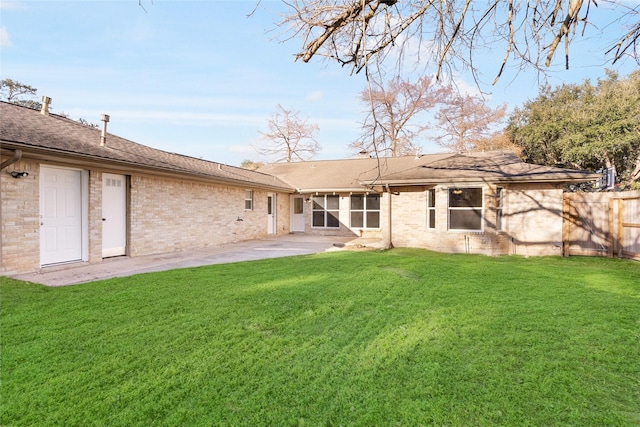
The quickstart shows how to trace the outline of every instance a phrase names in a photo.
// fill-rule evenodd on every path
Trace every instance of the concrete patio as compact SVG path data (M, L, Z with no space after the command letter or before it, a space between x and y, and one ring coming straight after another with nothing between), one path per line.
M171 253L136 257L118 257L106 259L99 264L79 263L62 265L42 268L40 272L10 276L19 280L51 286L63 286L89 282L117 277L124 277L137 274L208 265L239 262L262 259L311 254L330 251L343 250L358 240L351 237L337 237L311 236L300 234L291 234L271 237L264 239L234 243L195 250L188 250Z

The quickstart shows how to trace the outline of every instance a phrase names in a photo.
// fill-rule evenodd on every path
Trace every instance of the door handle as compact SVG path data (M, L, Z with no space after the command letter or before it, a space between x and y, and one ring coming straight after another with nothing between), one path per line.
M106 221L106 218L102 218L102 221Z

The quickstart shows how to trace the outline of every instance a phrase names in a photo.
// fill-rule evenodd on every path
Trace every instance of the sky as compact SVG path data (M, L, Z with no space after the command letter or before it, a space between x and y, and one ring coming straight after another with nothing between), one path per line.
M268 130L267 122L279 105L288 110L298 111L300 117L318 125L319 159L337 159L353 156L348 146L360 136L366 108L356 97L367 86L364 74L354 74L336 63L313 59L310 63L296 62L294 56L302 44L300 39L285 40L277 26L284 3L276 0L192 1L141 0L101 1L0 1L0 79L9 78L37 88L39 96L52 97L51 111L98 124L102 113L110 115L109 133L158 149L237 166L244 160L270 161L259 156L254 147L261 144L260 133ZM547 82L553 86L563 83L580 83L587 77L593 81L604 76L607 60L603 51L621 29L603 25L571 46L571 69L564 71L562 58L550 68ZM492 107L506 102L510 110L537 96L542 79L532 70L517 73L509 68L496 85L483 87L487 101ZM487 51L481 66L489 83L497 71L503 53ZM623 77L639 66L632 59L614 67ZM469 75L454 75L460 87L477 90ZM423 153L443 151L437 145L425 141ZM610 11L603 6L599 12L605 21Z

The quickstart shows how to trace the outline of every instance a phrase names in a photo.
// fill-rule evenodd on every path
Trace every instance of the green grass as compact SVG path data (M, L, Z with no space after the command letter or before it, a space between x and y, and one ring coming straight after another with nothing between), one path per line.
M3 278L1 286L1 385L0 426L211 426L215 425L250 426L415 426L420 425L483 426L625 426L640 425L640 263L598 258L520 258L438 254L420 250L397 249L385 252L343 252L169 271L61 288L49 288Z

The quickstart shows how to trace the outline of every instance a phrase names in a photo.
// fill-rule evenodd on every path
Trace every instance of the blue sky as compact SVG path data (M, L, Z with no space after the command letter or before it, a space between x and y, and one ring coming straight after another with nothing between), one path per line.
M101 113L110 114L109 132L152 147L237 166L245 159L262 160L251 146L260 144L259 131L266 131L268 119L280 103L284 108L299 111L301 116L319 125L318 139L322 147L320 159L344 158L350 155L348 145L359 136L365 108L355 97L365 86L365 75L354 75L334 63L313 60L307 64L294 61L294 55L301 44L299 40L280 42L275 24L283 2L263 0L254 14L248 18L257 1L180 1L144 0L142 9L137 0L113 1L1 1L0 5L0 78L10 78L37 88L39 96L46 95L53 99L52 110L99 124ZM602 33L585 39L572 46L571 69L564 72L561 59L552 69L548 83L579 82L588 77L593 80L603 76L606 63L603 46L609 43L618 32L616 28L603 28ZM508 70L496 86L487 88L491 106L506 102L511 109L536 96L540 81L534 72L522 72L516 78L514 70ZM503 52L487 52L482 66L488 81L492 80ZM615 68L624 76L638 65L629 60ZM441 151L436 145L424 143L424 153ZM456 76L463 85L474 86L468 75Z

